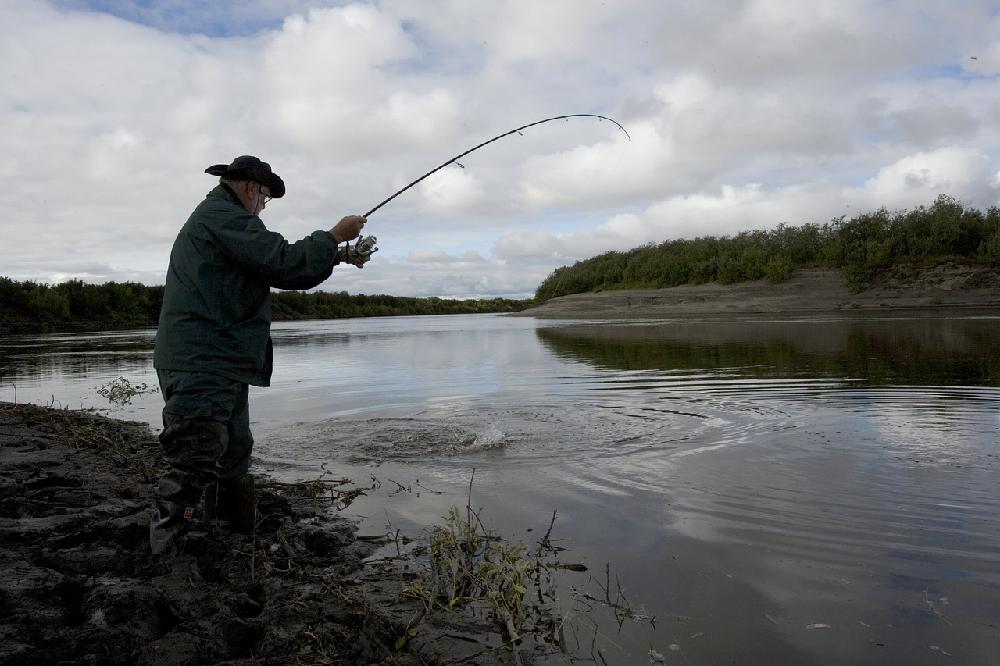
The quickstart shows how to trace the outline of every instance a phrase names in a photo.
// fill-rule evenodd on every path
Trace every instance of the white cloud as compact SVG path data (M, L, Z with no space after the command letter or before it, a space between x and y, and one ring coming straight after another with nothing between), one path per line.
M880 170L876 176L866 183L864 190L869 205L883 205L890 208L911 207L930 202L938 193L947 193L961 200L983 207L998 204L997 191L991 179L998 165L991 163L989 156L974 149L952 147L929 152L922 152L902 158Z
M5 242L0 245L0 272L11 277L162 280L173 236L213 181L202 169L248 152L269 161L288 183L288 196L269 205L264 222L293 240L353 212L364 212L429 169L491 136L532 120L567 113L599 113L621 119L633 137L631 143L612 125L585 119L542 125L495 143L442 170L375 213L368 227L384 248L364 271L335 274L330 288L405 294L530 293L552 267L597 253L670 238L817 221L870 208L926 205L943 192L980 207L996 203L1000 153L1000 63L1000 20L987 0L941 2L741 0L681 5L646 0L470 3L455 1L353 3L295 0L245 2L231 14L234 36L212 36L227 25L217 7L176 2L114 4L124 19L87 9L90 0L61 0L58 7L35 0L9 0L0 6L0 170Z
M714 79L744 86L763 82L792 79L810 88L815 81L860 83L876 81L894 73L934 65L937 58L954 47L957 33L969 41L982 31L982 18L990 9L988 1L964 1L949 5L930 0L887 0L879 3L866 0L818 0L806 3L789 0L726 0L709 4L693 4L674 8L673 20L663 24L659 42L663 57L672 65L705 73Z
M503 296L523 298L530 297L539 283L552 269L548 266L524 268L511 272L502 261L429 261L417 254L417 261L389 257L379 258L377 265L374 261L361 270L345 267L336 269L330 281L322 287L328 290L346 290L352 293L389 294L401 296L464 298L471 298Z
M412 263L423 264L444 264L467 263L479 264L487 261L480 253L474 250L468 250L458 255L450 254L442 250L411 250L407 256L407 260Z
M979 30L974 31L972 39L966 42L967 47L962 54L962 65L965 71L978 76L995 77L1000 75L1000 15L993 6L992 18L988 21L982 21L979 26Z
M469 173L462 167L455 165L450 165L430 177L419 185L419 192L422 198L425 210L431 213L449 213L460 212L469 210L482 201L484 190L482 182L475 176Z
M630 197L665 185L660 179L671 161L672 153L670 137L661 135L650 122L637 122L629 126L631 140L614 130L610 141L579 146L568 151L527 159L521 178L521 197L528 207L538 207L550 205L603 205L610 201L623 201Z
M493 250L494 254L505 259L542 258L554 258L571 256L562 246L560 240L556 235L540 230L528 230L514 234L509 234L501 237L497 242Z
M591 40L594 34L599 34L606 23L611 21L618 12L632 3L626 2L610 6L605 1L585 0L551 0L547 2L536 2L532 0L510 0L501 4L497 23L488 28L496 45L496 55L499 59L530 62L553 59L576 59L582 51L592 47Z

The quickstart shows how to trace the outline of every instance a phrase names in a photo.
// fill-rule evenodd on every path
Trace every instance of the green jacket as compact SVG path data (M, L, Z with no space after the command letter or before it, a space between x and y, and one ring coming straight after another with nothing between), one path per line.
M271 310L270 289L309 289L329 278L336 262L337 244L328 231L317 231L290 245L280 234L267 230L259 217L248 213L228 187L219 184L196 208L178 234L171 252L154 351L154 367L158 369L203 372L219 375L244 383L262 386L269 386L272 369L272 348L270 336Z

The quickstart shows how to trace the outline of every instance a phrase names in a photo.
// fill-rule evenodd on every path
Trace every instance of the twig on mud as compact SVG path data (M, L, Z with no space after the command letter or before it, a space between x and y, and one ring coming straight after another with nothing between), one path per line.
M341 487L354 482L350 478L326 479L322 477L308 481L292 482L265 481L259 484L259 488L268 489L310 499L316 499L325 493L329 492L331 501L337 511L342 511L352 504L355 499L367 494L363 488L354 488L342 489Z
M471 472L466 506L468 514L467 517L467 521L471 526L471 513L472 511L471 506L472 488L476 469L477 468L473 467Z
M442 495L445 493L442 491L440 491L429 488L426 486L422 485L419 479L415 479L414 485L422 489L435 495Z
M390 478L385 479L390 482L396 486L396 489L389 493L390 497L391 496L401 493L412 493L412 488L404 485Z
M612 610L620 632L626 619L635 622L649 622L655 630L656 617L647 615L633 609L623 590L617 572L615 578L617 587L616 598L612 599L610 593L611 588L610 561L605 566L605 581L603 585L592 577L591 579L602 591L605 597L602 599L587 592L581 592L574 588L570 589L577 601L582 599L602 605Z
M522 666L522 661L518 646L521 640L521 639L514 625L513 620L510 614L505 612L504 615L504 623L507 630L510 641L510 646L515 665L516 666Z
M924 592L925 602L932 614L943 621L948 625L952 625L952 623L935 605L930 599L927 591L925 588Z
M553 510L552 518L545 534L539 543L539 549L546 548L544 549L551 550L551 543L550 539L551 535L557 515L557 511Z

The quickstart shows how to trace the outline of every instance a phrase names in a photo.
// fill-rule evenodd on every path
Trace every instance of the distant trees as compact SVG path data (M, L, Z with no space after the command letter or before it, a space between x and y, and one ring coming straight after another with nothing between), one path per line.
M275 320L324 319L377 316L466 314L496 312L510 312L522 310L530 305L530 301L497 298L491 299L452 300L433 297L428 298L400 297L385 295L350 295L344 291L332 293L323 292L309 293L287 291L273 294L272 311Z
M658 288L716 281L725 284L749 280L765 279L775 282L786 281L797 267L828 267L842 270L851 288L859 291L867 286L878 271L896 263L919 262L933 263L950 259L1000 266L1000 209L992 207L985 212L966 207L950 197L940 196L932 205L895 213L882 209L846 220L843 216L821 226L812 223L796 227L781 225L769 231L757 230L724 237L701 237L646 245L624 252L612 251L555 270L537 287L536 302L564 295L605 289Z
M156 326L163 297L164 286L150 286L129 282L110 282L98 285L75 280L55 285L0 277L0 333L39 330L95 329ZM324 292L310 293L288 291L273 294L272 307L275 320L319 319L374 316L433 314L456 314L517 311L528 307L531 301L507 299L452 300L436 298L415 298L380 295L349 295L345 292L329 293Z
M92 323L99 322L106 327L141 326L157 319L164 287L148 287L142 284L127 282L123 283L111 282L100 285L88 284L78 280L72 280L55 286L29 281L19 282L0 276L0 321L8 327L34 322L51 327L63 322L82 320Z

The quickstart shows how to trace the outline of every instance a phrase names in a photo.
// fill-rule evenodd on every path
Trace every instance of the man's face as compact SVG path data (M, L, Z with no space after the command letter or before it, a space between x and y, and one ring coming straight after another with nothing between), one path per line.
M254 182L249 182L248 187L254 215L259 215L263 210L268 202L271 198L269 188Z

